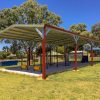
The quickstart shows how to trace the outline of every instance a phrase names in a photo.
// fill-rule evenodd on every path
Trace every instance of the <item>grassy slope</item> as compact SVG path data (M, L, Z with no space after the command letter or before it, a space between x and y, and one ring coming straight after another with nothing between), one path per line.
M31 77L18 75L5 73L0 72L0 100L100 100L100 63L92 67L90 66L78 69L81 71L77 72L69 71L66 72L53 75L52 75L47 78L49 80L37 80L37 78L33 78Z

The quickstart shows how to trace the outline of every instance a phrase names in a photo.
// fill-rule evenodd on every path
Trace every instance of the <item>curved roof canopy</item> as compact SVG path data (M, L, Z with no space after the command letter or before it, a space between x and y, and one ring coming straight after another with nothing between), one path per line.
M38 24L34 25L30 25L20 24L15 24L17 25L13 25L9 27L2 31L0 31L0 38L12 39L19 40L25 40L32 41L30 40L37 42L41 42L44 35L43 36L44 32L44 27L46 27L47 34L46 35L46 42L49 44L61 45L68 44L75 44L75 40L79 39L78 40L78 43L82 44L84 43L91 42L95 42L99 44L100 44L100 41L99 41L95 39L90 38L85 36L80 35L76 33L71 32L67 30L65 30L62 28L57 27L50 25L36 25Z

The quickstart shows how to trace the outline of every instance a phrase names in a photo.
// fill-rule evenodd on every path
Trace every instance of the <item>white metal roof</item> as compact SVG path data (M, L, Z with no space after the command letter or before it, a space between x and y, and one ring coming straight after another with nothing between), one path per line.
M96 42L100 44L100 41L87 37L80 35L76 34L78 33L73 33L69 31L65 30L62 28L57 27L49 25L43 25L39 24L41 25L38 24L34 25L30 24L32 25L19 24L15 24L17 25L13 25L9 27L2 31L0 31L0 38L13 39L20 40L24 40L40 42L42 41L43 34L44 34L43 32L44 26L48 27L47 28L47 34L46 39L47 37L46 42L49 44L60 44L58 45L62 44L60 45L67 44L74 44L75 42L74 37L73 39L73 35L79 36L80 37L79 40L80 45L81 43L85 43L89 41L91 41Z

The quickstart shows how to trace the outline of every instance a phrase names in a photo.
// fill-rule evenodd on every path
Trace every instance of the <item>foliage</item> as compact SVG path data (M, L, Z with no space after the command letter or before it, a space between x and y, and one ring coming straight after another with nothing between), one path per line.
M91 33L87 31L82 31L84 32L79 33L84 36L88 36L88 38L90 33L91 35Z
M6 59L8 55L9 57L10 53L8 52L0 52L0 59Z
M95 37L96 35L100 41L100 23L98 23L92 26L92 31Z
M56 53L56 47L57 47L57 52L63 54L61 53L64 53L64 46L57 46L55 47L49 45L49 46L46 47L46 52L50 52L50 50L55 51ZM39 55L42 53L42 47L41 46L36 49L36 54Z
M9 52L9 47L8 46L4 46L2 49L3 51L8 52Z
M7 44L11 44L10 49L9 47L10 52L12 52L13 54L17 54L15 53L21 49L19 43L18 45L18 41L14 40L10 40L6 39L4 40L3 41Z
M83 47L84 50L91 50L91 46L88 42L87 44L84 44Z
M81 23L79 24L75 24L71 26L70 27L70 31L77 33L82 33L80 32L86 31L86 27L87 27L85 24Z
M9 26L13 24L48 24L57 25L57 26L62 22L60 16L56 15L56 14L49 11L47 7L48 6L40 5L34 0L35 1L31 0L28 0L28 1L24 3L18 7L16 6L10 9L4 9L0 11L0 30L4 29ZM24 48L24 52L25 50L27 53L30 46L32 52L34 47L34 43L35 45L34 41L20 41L10 40L6 42L7 44L7 42L12 44L11 47L11 51L14 53L16 53L19 49L20 46L23 50ZM15 46L19 45L19 47L18 48ZM30 45L31 44L33 45Z
M36 53L37 55L41 55L42 53L42 47L40 46L36 48ZM46 52L51 52L49 51L53 50L52 45L51 47L50 45L46 47Z
M63 52L64 54L64 46L58 46L58 48L57 52L62 54Z
M35 1L28 1L24 3L18 7L14 7L10 9L4 9L0 11L0 17L1 21L4 21L8 24L6 24L2 22L0 24L2 26L2 30L3 29L13 24L17 24L15 23L22 24L48 24L46 23L54 25L59 25L61 22L61 20L59 16L53 13L48 10L47 6L44 6L40 5Z
M100 23L96 24L92 27L92 31L91 32L87 31L86 27L87 28L88 27L84 24L80 23L81 24L75 24L70 27L70 31L80 34L84 36L85 36L95 39L99 39L100 38L99 34L100 36Z
M24 52L18 51L16 53L17 58L21 59L21 58L25 57L25 56Z

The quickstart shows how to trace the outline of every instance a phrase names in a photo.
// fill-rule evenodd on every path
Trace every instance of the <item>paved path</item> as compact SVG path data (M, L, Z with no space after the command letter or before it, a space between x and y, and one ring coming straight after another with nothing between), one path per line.
M40 71L35 71L34 72L33 67L29 67L29 69L27 70L23 70L19 67L12 67L14 68L9 67L11 68L1 69L0 70L0 71L13 73L25 75L38 77L43 75L42 74ZM68 63L66 67L64 64L65 63L59 63L57 68L57 64L53 64L52 66L48 65L47 64L46 73L47 75L51 74L56 73L67 71L72 68L73 68L74 63L72 61L68 66ZM88 63L82 63L78 62L78 67L84 67L90 64Z

